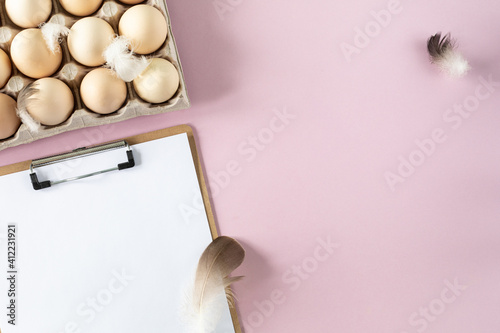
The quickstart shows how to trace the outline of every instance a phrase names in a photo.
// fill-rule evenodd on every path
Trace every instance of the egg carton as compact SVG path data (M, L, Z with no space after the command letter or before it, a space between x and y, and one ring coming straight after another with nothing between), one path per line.
M172 30L170 18L165 0L148 0L141 3L153 6L161 11L167 20L168 32L167 39L160 49L145 57L150 58L162 58L171 62L178 70L180 81L179 88L172 98L165 103L157 104L150 104L141 99L135 91L132 83L127 83L127 99L123 106L116 112L106 115L98 114L85 107L80 95L79 88L85 74L98 67L86 67L78 63L71 55L68 48L66 38L62 41L61 45L63 60L60 67L52 77L59 79L66 83L74 94L75 110L65 122L55 126L43 126L36 132L30 131L26 125L22 124L16 133L11 137L0 141L0 150L28 143L51 136L78 129L115 123L141 116L165 113L190 108L190 102L187 92L182 68L177 48ZM103 1L101 8L91 16L102 18L109 23L118 35L118 24L121 16L128 9L134 6L111 0ZM10 56L10 45L15 35L23 29L15 25L9 18L5 10L5 0L0 0L0 47ZM0 91L16 99L22 89L35 80L24 75L12 64L12 75L6 86ZM69 28L82 17L73 16L63 9L58 0L52 0L53 6L51 15L47 21L56 19L60 23L62 17Z

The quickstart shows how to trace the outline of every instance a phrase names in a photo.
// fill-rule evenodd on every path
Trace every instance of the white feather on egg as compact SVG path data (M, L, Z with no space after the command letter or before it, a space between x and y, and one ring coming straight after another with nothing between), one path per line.
M23 89L20 93L17 100L17 109L16 111L23 124L26 125L30 132L36 133L40 130L41 126L40 122L36 121L29 113L27 109L28 104L34 100L33 94L34 95L38 93L38 89L33 85L35 84L30 84Z
M104 55L106 62L106 67L114 70L119 78L126 82L131 82L145 70L149 66L150 62L146 57L135 55L131 49L131 42L126 37L120 36L115 38L111 44L105 49Z
M52 20L49 22L41 25L41 31L43 36L50 51L55 54L61 51L59 44L62 42L62 38L68 35L70 31L70 29L66 27L63 23L56 20Z

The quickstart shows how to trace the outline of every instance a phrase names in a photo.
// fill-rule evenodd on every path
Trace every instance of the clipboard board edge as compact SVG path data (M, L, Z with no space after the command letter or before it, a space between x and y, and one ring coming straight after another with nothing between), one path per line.
M129 137L123 139L126 141L133 147L134 145L185 133L187 134L196 171L209 223L209 226L213 239L217 238L218 234L213 212L211 206L210 200L201 163L198 152L194 135L193 130L190 125L179 125L176 126L150 132ZM0 177L18 172L29 170L30 165L32 161L31 160L0 167ZM229 307L234 327L236 333L243 333L238 316L236 307Z

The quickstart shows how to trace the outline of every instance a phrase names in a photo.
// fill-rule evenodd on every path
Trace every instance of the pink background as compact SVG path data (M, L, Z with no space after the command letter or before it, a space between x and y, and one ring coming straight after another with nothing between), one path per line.
M185 111L135 119L108 127L81 130L0 152L1 165L48 155L87 145L185 123L194 127L206 173L211 180L212 201L221 233L239 239L247 249L247 259L239 272L247 277L236 286L240 316L246 332L265 332L496 333L500 332L500 203L500 136L500 85L489 91L481 85L480 77L500 80L500 2L492 0L474 1L402 1L396 8L385 1L311 1L217 0L232 9L219 15L213 1L168 0L168 4L193 107ZM449 80L428 63L425 40L437 31L452 32L473 69L464 79ZM341 43L354 44L356 26L363 30L367 24L373 37L348 61L341 50ZM387 172L397 173L401 158L420 164L391 189L385 178ZM388 9L399 9L379 32L370 12ZM459 123L444 120L450 108L464 103L471 110ZM329 253L317 247L329 238L339 246ZM293 115L286 125L274 119L277 112ZM441 142L429 144L434 130L441 130ZM489 95L478 102L474 96L476 89ZM426 143L428 156L419 151L417 141ZM468 287L464 290L450 290L449 283ZM252 148L252 137L256 137L258 148Z

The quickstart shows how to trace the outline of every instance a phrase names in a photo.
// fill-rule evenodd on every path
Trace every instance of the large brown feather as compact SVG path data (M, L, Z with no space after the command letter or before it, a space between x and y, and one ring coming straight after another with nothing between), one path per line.
M229 237L221 236L214 240L206 249L203 253L199 261L195 279L194 292L193 299L197 307L201 309L206 298L212 296L213 294L221 291L220 287L225 288L229 301L233 298L228 286L243 277L228 277L232 272L242 264L245 256L245 252L241 245L235 240Z

